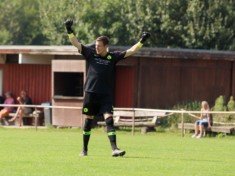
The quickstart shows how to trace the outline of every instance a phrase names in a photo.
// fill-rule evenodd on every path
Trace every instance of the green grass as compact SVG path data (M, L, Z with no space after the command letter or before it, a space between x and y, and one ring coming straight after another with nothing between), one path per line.
M217 176L235 176L235 136L227 136L222 138L214 137L209 137L202 139L191 139L189 133L186 137L182 138L180 133L170 133L172 132L161 133L157 132L144 135L138 133L132 137L130 132L118 131L118 140L119 146L127 151L127 155L122 158L112 158L109 143L105 132L101 129L97 129L93 131L91 138L88 157L79 157L82 144L81 140L82 138L81 131L72 129L63 129L57 130L55 129L41 130L36 131L32 129L6 129L0 128L0 176L70 176L78 175L81 176L119 176L166 176L170 175L175 176Z

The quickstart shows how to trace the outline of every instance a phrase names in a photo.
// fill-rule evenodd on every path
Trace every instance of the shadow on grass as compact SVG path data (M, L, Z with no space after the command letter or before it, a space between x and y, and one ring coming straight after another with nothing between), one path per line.
M124 158L129 159L163 159L158 157L157 157L143 156L124 156Z
M159 157L154 157L150 156L152 157L148 156L132 156L127 154L124 156L115 157L109 156L113 158L129 159L149 159L153 160L158 159L164 159ZM106 158L108 156L106 155L89 155L89 157L99 157L97 158L102 157Z
M164 160L167 158L159 156L158 157L154 156L132 156L127 154L127 155L120 157L111 157L113 158L128 159L140 159L155 160ZM171 161L176 160L184 162L186 161L189 162L203 162L218 163L223 163L223 161L218 160L202 159L191 159L181 158L177 158L173 157L172 159L173 160ZM102 157L106 158L108 156L100 155L92 155L89 157Z

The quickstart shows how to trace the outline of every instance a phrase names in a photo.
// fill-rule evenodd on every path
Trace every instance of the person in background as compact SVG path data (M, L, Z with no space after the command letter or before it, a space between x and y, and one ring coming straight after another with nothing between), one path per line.
M203 134L206 128L210 128L211 126L210 114L208 113L210 110L210 109L209 105L207 101L202 101L201 106L201 113L200 117L197 117L200 119L195 122L195 134L191 136L193 137L191 138L199 138L203 137Z
M83 55L87 62L88 68L86 81L85 86L85 95L82 112L85 116L85 120L83 128L83 149L80 156L88 156L88 144L90 139L92 124L94 119L97 115L102 114L105 120L107 127L107 132L109 140L111 145L113 157L124 156L126 152L124 150L120 150L117 146L116 137L116 131L114 126L113 113L113 100L114 94L115 72L115 67L118 62L133 55L140 50L145 42L150 36L151 34L147 32L143 32L138 42L126 51L119 51L109 52L109 38L106 36L101 36L96 39L95 43L95 47L89 47L84 45L75 37L74 32L72 28L73 20L66 20L65 24L70 42L77 48L79 53Z
M28 114L32 113L33 109L29 107L18 107L18 108L15 115L12 119L8 120L11 122L17 119L18 119L18 125L21 126L23 125L23 121L22 119L24 115L28 115ZM24 105L32 105L32 101L30 97L28 96L26 91L24 90L23 89L20 93L20 95L17 99L17 102L18 100L19 104Z
M9 114L9 113L13 112L14 108L15 107L11 107L5 106L0 112L0 120L8 116ZM11 92L6 92L5 95L5 100L3 104L9 105L14 104L14 100L12 96Z

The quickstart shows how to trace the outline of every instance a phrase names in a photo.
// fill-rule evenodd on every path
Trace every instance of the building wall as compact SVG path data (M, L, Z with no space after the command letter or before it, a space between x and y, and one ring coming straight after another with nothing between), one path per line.
M135 105L135 94L136 82L135 78L136 72L136 68L133 66L117 66L116 71L116 75L115 94L115 104L113 104L117 107L134 107Z
M172 59L168 54L166 59L160 55L152 55L148 57L132 57L119 62L116 68L115 107L130 107L153 108L169 108L178 103L184 101L198 101L207 100L212 107L215 99L220 95L225 95L227 101L230 95L235 96L235 64L234 59L229 59L224 56L217 57L216 53L208 58L207 54L203 54L204 58L202 58L193 52L187 59L178 57ZM0 64L0 68L3 74L3 92L10 91L17 97L20 91L24 89L28 91L30 96L35 104L40 104L49 100L53 105L64 106L73 106L78 107L82 106L83 97L76 99L67 97L54 99L53 72L70 72L81 71L85 73L85 65L84 60L78 62L77 58L81 59L81 57L70 55L60 56L56 56L55 64L50 65L30 64L20 64L12 63ZM56 109L52 111L52 119L54 125L65 126L81 126L82 122L81 114L81 110ZM185 53L178 52L182 55Z
M140 58L140 70L141 74L138 80L141 82L139 89L140 93L139 102L139 107L148 108L169 108L178 103L184 101L192 101L196 100L198 101L207 100L212 105L216 97L223 94L227 99L230 95L234 95L235 86L234 79L230 77L234 75L233 62L224 60L211 60L179 59L162 59L144 58Z
M137 101L136 97L138 96L138 72L139 74L138 67L139 62L138 58L134 57L128 57L128 59L125 59L119 62L118 63L116 67L116 74L115 83L116 81L115 88L115 99L114 106L117 107L136 107L137 105Z
M59 97L55 97L54 92L55 92L54 87L54 81L55 83L54 74L56 72L62 72L60 73L67 72L79 72L84 73L84 83L85 81L86 75L85 70L86 72L86 64L84 60L70 60L64 59L66 60L53 60L52 63L52 68L51 72L52 78L52 105L55 106L63 106L82 107L83 105L83 97L69 97L63 96ZM58 126L72 126L81 127L83 122L82 117L82 110L80 109L65 109L57 108L52 110L52 115L53 113L52 120L52 124Z
M232 65L233 67L232 68L231 81L232 82L231 85L231 91L233 96L235 97L235 62L233 62Z
M70 126L81 127L83 122L83 120L82 111L78 109L67 109L60 108L56 109L53 109L52 114L53 112L52 123L53 125L60 126ZM52 101L54 106L58 106L75 107L82 107L82 100L68 99L53 99Z
M3 71L3 92L10 91L11 91L16 98L19 94L21 90L27 90L30 97L31 97L34 104L41 104L42 102L51 101L51 65L40 65L9 64L1 64L0 67Z

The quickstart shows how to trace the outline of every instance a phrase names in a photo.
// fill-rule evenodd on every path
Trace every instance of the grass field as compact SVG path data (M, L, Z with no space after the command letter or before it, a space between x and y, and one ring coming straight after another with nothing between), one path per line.
M186 137L182 138L180 133L164 132L155 132L142 135L138 133L134 136L129 132L118 131L118 140L119 146L127 151L127 155L122 158L112 158L109 143L105 132L101 129L94 130L91 137L90 148L88 157L79 157L82 144L81 139L81 130L69 129L56 129L38 130L37 132L33 129L10 129L0 128L0 176L63 176L120 176L158 176L156 175L166 176L170 175L175 176L234 176L235 174L235 136L227 136L222 138L214 137L209 137L202 139L191 139L189 133Z

